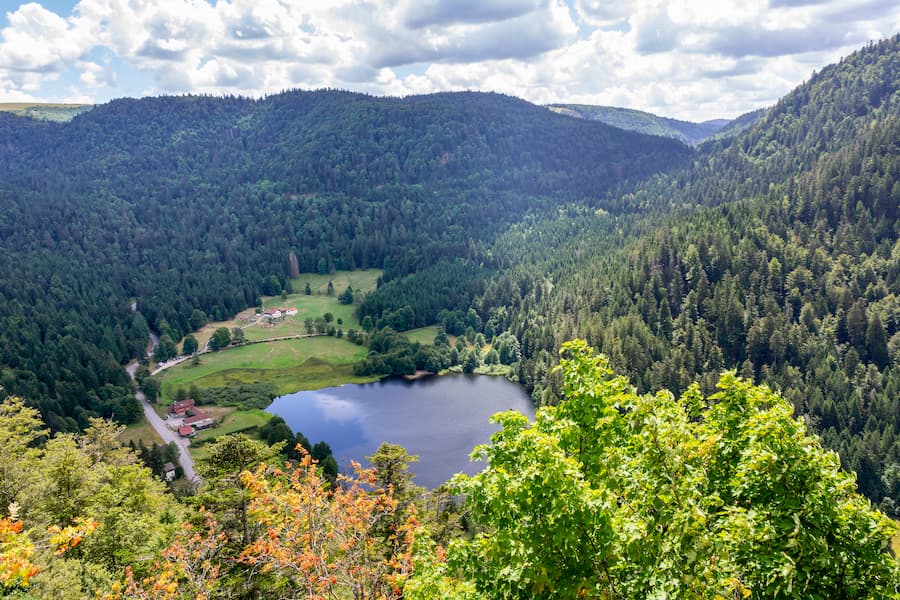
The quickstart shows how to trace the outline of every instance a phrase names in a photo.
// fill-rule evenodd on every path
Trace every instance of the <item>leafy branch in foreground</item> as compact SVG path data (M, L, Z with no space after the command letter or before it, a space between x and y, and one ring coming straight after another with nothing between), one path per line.
M613 376L604 357L595 355L584 341L566 343L562 363L564 401L559 406L540 408L533 424L517 412L502 413L493 417L502 427L489 444L476 448L474 456L486 459L488 467L476 476L457 475L453 484L481 529L472 540L452 541L444 563L439 551L423 554L406 597L424 597L415 590L440 589L444 597L520 598L537 597L736 597L752 595L769 598L818 597L868 598L893 597L898 591L898 564L886 549L896 526L855 491L854 477L841 470L836 454L824 451L802 422L793 418L791 405L767 388L755 386L729 372L720 378L717 393L705 398L694 385L678 399L668 392L639 396L625 378Z
M395 498L393 486L380 487L375 471L354 466L353 476L340 475L335 486L324 478L316 462L298 446L303 455L299 463L289 463L282 469L263 462L243 469L239 476L246 526L229 526L227 512L219 521L214 513L202 510L207 526L195 528L186 524L181 534L165 552L147 577L138 578L129 570L123 583L115 585L104 600L159 600L194 599L207 600L243 597L260 597L375 600L401 597L403 582L410 572L412 543L419 528L413 507ZM247 446L245 439L226 440L218 451ZM244 530L254 533L244 544Z

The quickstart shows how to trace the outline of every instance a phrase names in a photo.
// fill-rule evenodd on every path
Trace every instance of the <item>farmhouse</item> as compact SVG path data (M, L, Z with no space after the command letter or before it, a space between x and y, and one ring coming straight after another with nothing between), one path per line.
M288 308L283 311L286 316L294 316L298 313L298 309L294 307L289 307L291 308Z
M181 437L184 438L192 437L195 433L193 428L189 425L183 425L178 428L178 432Z
M184 426L191 426L195 430L200 430L210 428L215 425L215 421L211 416L204 412L198 410L193 412L193 416L185 418L183 422Z
M263 315L268 318L272 319L281 317L283 313L278 307L273 309L267 309L263 311Z
M186 412L193 409L195 405L195 401L192 399L184 399L186 400L175 401L169 408L168 415L173 417L184 416Z

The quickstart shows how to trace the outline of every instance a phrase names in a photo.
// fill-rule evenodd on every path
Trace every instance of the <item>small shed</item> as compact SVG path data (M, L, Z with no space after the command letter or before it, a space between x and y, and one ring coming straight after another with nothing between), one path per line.
M163 467L164 476L167 481L171 481L175 478L176 474L176 467L170 462L166 462Z

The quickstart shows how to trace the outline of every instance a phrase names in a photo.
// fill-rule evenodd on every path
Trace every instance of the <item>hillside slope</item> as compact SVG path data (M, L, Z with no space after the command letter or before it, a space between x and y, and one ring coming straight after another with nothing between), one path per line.
M143 352L149 327L176 340L189 330L194 309L217 321L254 304L272 275L285 285L290 251L296 254L301 271L383 267L387 279L449 259L464 258L523 215L577 199L602 198L613 190L690 159L690 150L676 142L625 132L596 122L586 126L517 99L493 94L461 93L395 99L331 91L284 93L261 100L186 96L112 101L64 123L45 123L0 113L0 385L37 403L54 429L83 428L93 413L129 421L139 416L121 363ZM138 313L130 312L131 299L137 299Z
M783 391L832 449L840 452L844 466L857 472L860 490L894 515L900 505L900 246L900 36L867 47L826 68L781 100L761 121L733 139L705 144L690 167L652 179L625 200L644 214L623 223L587 213L576 228L569 219L553 219L510 230L493 250L521 261L478 300L481 315L504 309L527 357L520 375L536 389L535 396L551 403L559 392L548 374L559 344L575 335L584 335L643 390L665 388L678 392L699 377L709 392L722 369L732 369ZM658 213L657 227L648 226L646 211Z
M717 119L697 123L662 117L643 111L617 107L577 104L552 104L547 107L554 112L586 120L602 122L621 129L676 139L686 144L696 145L717 135L730 135L750 125L761 117L765 110L753 111L733 120Z

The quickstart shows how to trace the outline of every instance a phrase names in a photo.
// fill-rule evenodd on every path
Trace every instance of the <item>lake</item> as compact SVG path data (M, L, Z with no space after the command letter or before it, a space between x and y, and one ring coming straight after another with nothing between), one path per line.
M475 445L487 442L498 426L487 421L494 413L514 409L533 419L534 411L530 399L522 387L501 377L458 374L425 378L414 381L393 378L370 384L351 385L294 393L276 398L266 410L282 417L295 433L302 432L313 444L323 439L330 445L342 471L346 471L351 459L365 464L365 456L373 453L383 441L401 445L411 454L418 454L421 460L411 467L417 484L431 488L441 484L456 472L476 473L484 466L483 462L471 463L468 458Z

